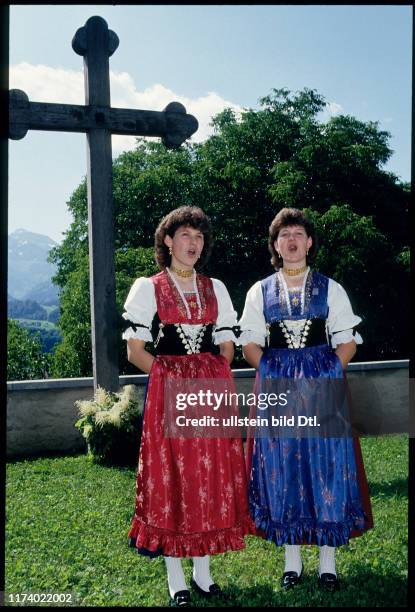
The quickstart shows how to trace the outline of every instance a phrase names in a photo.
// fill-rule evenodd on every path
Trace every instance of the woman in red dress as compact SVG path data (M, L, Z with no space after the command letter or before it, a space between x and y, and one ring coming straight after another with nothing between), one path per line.
M190 605L190 593L186 583L181 563L182 557L193 557L192 585L198 593L208 597L224 597L223 593L209 573L209 555L245 548L244 536L255 531L248 508L242 439L195 437L164 437L164 395L166 378L183 379L232 379L230 364L233 358L234 327L236 323L236 314L225 286L221 281L204 276L194 270L206 262L211 250L211 232L208 218L199 207L184 206L170 212L160 223L155 234L155 256L161 272L150 278L140 278L135 281L126 300L124 317L128 328L122 337L127 340L129 361L149 375L137 476L135 513L129 535L129 542L139 553L151 556L165 555L171 606L186 606ZM145 350L146 341L152 341L152 325L156 335L156 357Z

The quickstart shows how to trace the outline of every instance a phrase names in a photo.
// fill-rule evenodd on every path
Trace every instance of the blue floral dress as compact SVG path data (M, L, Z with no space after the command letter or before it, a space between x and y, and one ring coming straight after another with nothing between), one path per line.
M249 499L250 512L260 535L278 544L313 544L335 546L348 543L350 537L358 535L373 526L366 479L358 439L350 437L265 437L253 434L248 455ZM258 393L266 389L266 381L273 378L294 379L344 379L342 365L333 348L337 343L348 342L354 338L358 344L362 338L352 329L361 319L354 315L344 289L330 278L308 269L302 288L289 290L280 271L251 287L240 323L242 344L254 342L265 346L257 374L256 387Z

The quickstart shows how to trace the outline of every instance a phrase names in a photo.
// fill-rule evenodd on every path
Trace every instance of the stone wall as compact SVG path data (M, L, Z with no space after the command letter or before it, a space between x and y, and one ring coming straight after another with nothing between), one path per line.
M74 425L79 416L74 401L81 399L90 399L93 395L93 378L49 380L8 382L7 411L7 457L11 459L53 453L65 453L70 454L85 451L85 441ZM363 431L369 431L369 427L378 428L378 434L408 432L409 381L408 376L409 361L401 361L354 363L348 366L348 376L353 396L358 396L359 421ZM238 392L251 393L255 371L251 369L233 370ZM135 384L143 397L147 375L120 376L120 385Z

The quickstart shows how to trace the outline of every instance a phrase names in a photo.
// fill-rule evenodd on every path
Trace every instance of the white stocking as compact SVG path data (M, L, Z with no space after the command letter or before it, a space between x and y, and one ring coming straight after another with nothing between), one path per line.
M301 558L300 545L289 545L285 544L285 567L284 572L292 571L296 572L299 577L302 569L302 562Z
M186 583L181 561L181 558L173 557L168 557L166 556L164 557L166 565L168 578L168 584L170 595L173 599L175 593L182 590L188 590Z
M207 555L202 557L193 557L193 578L199 587L205 591L209 592L209 588L214 582L210 574L210 557L211 556Z
M324 573L330 573L336 575L335 562L335 549L337 548L325 545L320 547L319 556L319 572L320 576Z

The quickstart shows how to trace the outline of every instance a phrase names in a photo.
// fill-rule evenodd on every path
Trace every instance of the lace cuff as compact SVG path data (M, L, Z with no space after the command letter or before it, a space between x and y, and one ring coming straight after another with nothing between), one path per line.
M233 343L238 344L238 339L231 327L230 329L222 329L218 331L214 331L212 335L213 337L213 341L215 345L219 345L220 343L228 341L232 341Z
M153 342L153 338L149 329L143 327L137 328L135 332L131 326L122 334L122 340L136 339L151 342Z
M331 337L331 344L334 349L340 344L351 342L353 340L358 344L362 344L363 340L360 334L352 329L341 331L333 333Z
M251 343L255 343L263 347L264 347L266 343L266 336L258 332L247 330L240 333L238 344L243 346Z
M122 339L127 340L132 339L136 339L151 342L153 342L153 338L151 333L149 327L142 324L136 323L132 321L127 319L123 315L123 327L124 331L122 335Z

